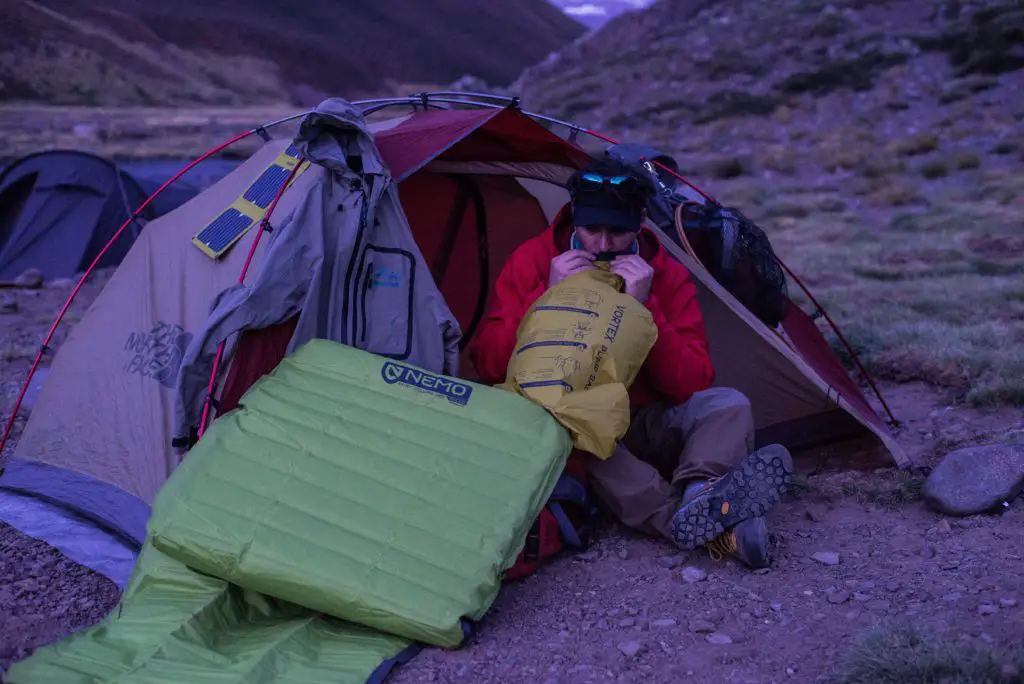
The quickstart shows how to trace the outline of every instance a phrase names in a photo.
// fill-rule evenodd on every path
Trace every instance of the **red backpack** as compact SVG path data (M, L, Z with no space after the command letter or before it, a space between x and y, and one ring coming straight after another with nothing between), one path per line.
M585 461L582 453L574 450L570 455L566 465L552 493L527 536L525 545L516 560L515 564L506 571L503 577L505 581L516 580L533 574L539 567L562 553L567 547L579 551L584 550L589 544L597 513L589 493Z

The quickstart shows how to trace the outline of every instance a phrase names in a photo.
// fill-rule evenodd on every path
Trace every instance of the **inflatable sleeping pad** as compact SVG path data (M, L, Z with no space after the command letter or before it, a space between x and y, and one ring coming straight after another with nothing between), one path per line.
M468 625L485 615L501 586L502 572L514 563L529 529L554 487L571 449L571 437L543 408L511 392L445 377L330 341L314 340L300 348L246 392L239 408L218 418L156 496L145 550L188 581L139 580L147 570L140 561L132 583L147 588L155 605L146 604L146 591L127 592L118 609L99 627L42 650L11 670L9 682L45 681L54 666L67 681L109 682L156 659L193 681L248 681L224 675L261 641L243 634L249 628L281 639L264 641L260 664L300 656L323 677L325 662L313 656L322 648L348 666L330 671L335 682L366 682L376 666L353 666L395 657L417 641L452 648L463 642ZM144 645L130 638L138 630L117 629L119 612L157 622ZM208 595L196 609L170 609L170 598L187 601L193 585ZM298 621L295 636L317 640L305 650L280 633L279 622ZM184 639L192 645L167 652L168 643ZM90 671L90 679L68 676L81 668ZM224 644L233 644L236 651L209 653ZM263 617L251 622L244 616L255 612Z

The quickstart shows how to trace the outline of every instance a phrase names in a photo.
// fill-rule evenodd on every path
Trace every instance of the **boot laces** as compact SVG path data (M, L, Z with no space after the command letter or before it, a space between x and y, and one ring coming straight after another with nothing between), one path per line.
M727 556L735 555L738 550L736 535L732 531L728 531L709 541L705 546L708 552L713 561L719 562Z

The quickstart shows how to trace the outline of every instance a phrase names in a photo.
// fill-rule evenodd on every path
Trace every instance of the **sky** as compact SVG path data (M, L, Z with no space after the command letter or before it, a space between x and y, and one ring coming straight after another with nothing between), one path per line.
M643 8L651 4L654 0L551 0L554 4L562 9L567 14L582 22L592 26L600 24L619 13L625 11Z

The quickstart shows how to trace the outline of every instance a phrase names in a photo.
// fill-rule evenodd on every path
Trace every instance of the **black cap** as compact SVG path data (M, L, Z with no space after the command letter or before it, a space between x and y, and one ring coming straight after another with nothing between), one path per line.
M573 223L578 226L607 226L630 232L639 233L642 224L644 204L625 200L605 191L594 193L579 193L573 201Z
M606 156L578 171L568 183L573 202L573 221L576 226L606 226L635 233L640 231L647 202L654 189L650 178L637 172L623 161Z

